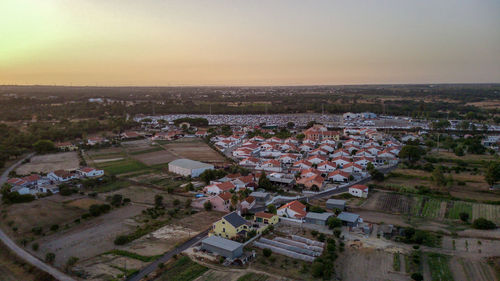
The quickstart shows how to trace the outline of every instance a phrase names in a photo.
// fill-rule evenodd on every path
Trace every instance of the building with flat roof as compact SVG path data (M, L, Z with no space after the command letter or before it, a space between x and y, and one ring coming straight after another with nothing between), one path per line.
M352 227L356 227L360 221L360 216L357 214L347 212L343 212L338 215L338 219L340 219L344 225L346 225Z
M326 225L329 218L334 216L334 214L332 213L327 212L321 213L309 212L306 214L305 221L307 223L319 225Z
M186 176L197 177L206 170L214 169L213 165L201 162L188 159L177 159L168 163L169 171L179 175Z
M338 209L342 211L346 210L345 209L346 201L344 200L332 199L328 199L326 202L326 208L329 209Z
M216 236L210 236L202 240L201 245L201 249L202 249L227 258L234 259L240 257L243 253L243 244L238 242Z

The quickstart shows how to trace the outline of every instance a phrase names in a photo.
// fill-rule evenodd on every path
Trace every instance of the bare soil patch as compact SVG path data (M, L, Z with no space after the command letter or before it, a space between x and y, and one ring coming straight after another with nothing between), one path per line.
M149 166L154 165L167 163L179 158L175 155L168 151L161 150L163 151L157 151L140 154L135 155L131 155L131 159L132 158L141 162Z
M73 201L66 203L67 206L76 207L84 210L88 210L92 204L102 204L106 202L90 198L80 198L82 199L77 199Z
M66 231L62 231L49 236L44 237L38 240L40 248L36 253L39 257L43 259L46 253L51 252L56 254L56 259L55 264L59 266L65 264L68 258L73 256L84 259L97 255L115 248L113 242L117 235L129 232L134 229L138 224L133 218L141 213L146 207L130 204L119 208L114 209L109 213L84 221L80 224L71 228Z
M210 163L215 163L226 162L225 158L208 146L207 144L200 140L195 139L191 141L182 141L169 143L163 146L168 151L175 155L180 156L177 158L186 158L199 161Z
M26 175L32 173L48 173L53 171L62 169L65 170L75 170L79 168L79 160L77 152L65 152L61 153L58 153L42 155L37 155L31 158L30 162L22 165L16 169L16 173L22 175Z

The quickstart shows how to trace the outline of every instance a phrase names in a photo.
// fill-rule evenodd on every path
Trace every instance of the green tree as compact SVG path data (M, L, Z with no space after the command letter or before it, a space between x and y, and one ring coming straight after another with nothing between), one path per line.
M270 257L272 255L272 251L270 249L266 248L264 249L263 250L263 255L266 257Z
M421 146L415 145L405 145L401 150L399 153L399 157L403 159L406 158L409 162L413 163L417 161L425 154L425 150L420 147Z
M478 229L485 229L483 230L495 229L496 227L495 223L484 218L481 217L476 219L473 222L472 227Z
M336 227L341 227L342 225L342 221L336 217L330 217L327 222L328 227L331 229L338 228Z
M53 263L55 259L55 254L53 253L47 253L45 257L45 261L50 264L54 264Z
M469 214L465 212L460 212L459 215L460 219L464 222L467 222L469 218Z
M207 211L211 211L213 207L211 202L207 200L204 204L204 209Z
M115 206L116 207L120 206L121 205L123 200L123 196L120 194L114 194L112 197L111 201L111 205Z
M491 186L492 186L498 181L500 181L500 161L495 161L497 162L492 162L489 164L485 174L485 179L487 183Z
M163 196L162 196L158 194L156 195L155 196L155 200L154 198L155 204L155 208L162 208L163 206Z
M41 153L42 154L52 152L56 150L55 146L53 142L49 140L39 140L33 144L33 148L37 153Z
M275 214L277 213L277 209L275 205L271 204L267 206L267 212L270 213Z
M444 175L442 170L441 166L436 166L434 170L431 175L432 180L439 186L444 186L447 184L447 180Z

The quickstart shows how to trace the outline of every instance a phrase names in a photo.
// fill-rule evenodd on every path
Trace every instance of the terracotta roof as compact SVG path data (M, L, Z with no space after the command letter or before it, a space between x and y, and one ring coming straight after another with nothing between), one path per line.
M275 216L275 214L263 212L259 212L254 215L257 217L263 218L270 219Z
M255 201L255 197L251 196L249 196L243 201L245 201L250 204Z
M336 175L340 175L346 178L347 178L351 175L350 174L341 170L338 170L331 172L328 174L328 178L332 177Z
M305 208L307 207L298 201L296 200L291 202L290 202L280 207L279 209L284 209L288 208L297 213L296 217L305 217L306 213Z
M233 195L229 192L223 192L218 195L218 196L225 201L230 200L232 196Z
M228 181L229 182L225 182L216 184L216 186L220 189L224 191L227 191L232 189L235 188L235 185L232 183Z
M354 185L348 188L352 188L357 189L364 191L367 191L368 189L368 187L364 185Z

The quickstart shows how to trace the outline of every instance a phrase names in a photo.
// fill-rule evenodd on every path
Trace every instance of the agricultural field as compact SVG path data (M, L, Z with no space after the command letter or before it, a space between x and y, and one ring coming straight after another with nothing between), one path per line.
M149 166L154 165L164 164L172 161L176 159L181 158L168 151L166 151L161 148L159 150L151 151L147 151L143 152L139 151L141 153L135 153L130 155L131 158L141 162Z
M384 280L411 280L410 277L403 272L395 271L394 268L394 258L393 253L386 252L382 250L378 250L365 248L359 249L346 249L343 254L341 254L335 264L335 272L340 276L342 280L368 281L371 280L375 281Z
M500 205L477 204L475 202L472 207L472 220L482 217L492 221L496 223L496 224L500 224Z
M190 281L195 279L204 273L209 269L193 261L187 256L183 256L178 259L169 261L165 266L165 271L155 280L162 281Z
M182 139L163 145L163 146L167 151L172 153L180 158L186 158L190 159L204 162L209 163L221 163L226 162L226 159L221 155L210 147L204 142L198 139Z
M75 170L79 168L79 158L77 152L64 152L60 153L56 153L43 155L36 155L31 158L30 162L23 164L16 169L15 172L20 175L27 175L33 173L48 173L57 170Z
M449 203L451 204L451 206L448 210L446 217L450 219L458 220L460 218L459 214L461 213L465 213L469 214L469 217L472 217L472 203L466 202L457 201L453 201Z
M454 281L453 276L449 266L450 257L445 255L434 253L426 253L427 260L432 278L432 281Z
M413 204L413 200L411 197L399 194L386 192L376 192L371 194L369 200L365 201L365 203L361 205L363 208L396 214L408 214L410 211Z
M122 160L114 161L104 162L96 164L97 167L104 170L107 174L116 175L128 173L146 169L148 168L146 165L138 161L131 159L124 159L126 160Z

